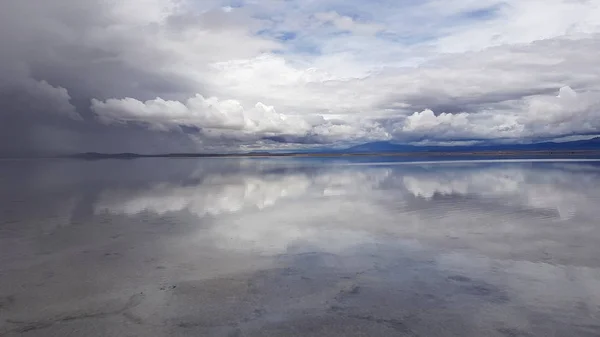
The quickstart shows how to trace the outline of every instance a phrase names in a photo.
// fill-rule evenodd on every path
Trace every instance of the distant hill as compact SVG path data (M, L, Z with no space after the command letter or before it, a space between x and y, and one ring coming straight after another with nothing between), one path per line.
M88 152L64 156L62 156L67 158L82 159L92 160L99 159L125 159L148 158L179 158L202 157L226 157L242 155L252 155L257 156L262 154L224 154L216 153L212 154L200 153L176 153L154 154L123 153L106 153Z
M405 152L409 153L414 152L478 152L501 151L572 151L595 150L600 150L600 136L592 139L567 142L547 142L528 144L504 144L484 145L462 146L419 146L399 144L383 141L367 143L336 151L342 153L388 153Z
M61 156L67 158L91 160L106 159L166 158L190 158L213 157L287 157L294 156L298 157L317 156L341 156L352 155L356 156L381 155L396 155L423 156L429 153L436 155L469 154L475 155L479 154L486 155L513 155L519 153L537 155L550 153L554 151L558 153L581 151L593 151L600 154L600 136L592 139L568 142L547 142L531 144L512 144L469 146L420 146L397 144L383 141L367 143L344 149L318 149L283 152L260 152L234 153L176 153L154 154L120 153L102 153L90 152Z
M340 150L340 152L356 153L373 152L406 152L425 151L429 150L418 146L395 144L390 142L382 141L372 142L354 146L344 150Z

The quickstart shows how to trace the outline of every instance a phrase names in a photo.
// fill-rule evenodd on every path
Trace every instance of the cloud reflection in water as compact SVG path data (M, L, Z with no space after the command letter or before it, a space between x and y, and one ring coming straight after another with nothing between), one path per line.
M565 255L572 255L571 241L576 239L585 241L599 239L595 232L596 204L600 197L600 191L591 187L600 184L600 173L594 164L520 163L488 164L475 163L369 166L337 165L308 165L295 170L286 168L287 163L259 162L246 162L244 169L225 173L217 166L201 172L201 178L191 181L166 181L128 188L106 188L99 196L94 206L95 213L107 212L132 216L145 211L159 215L187 212L201 220L210 216L210 231L218 243L229 249L260 249L274 253L283 253L288 247L303 244L326 250L354 245L387 237L414 240L437 247L448 245L474 250L480 253L504 256L519 253L520 258L537 260L538 243L555 252L563 251Z
M547 335L552 332L592 337L599 328L593 323L600 314L600 233L596 206L600 200L600 166L593 163L462 163L354 165L345 161L275 160L230 160L148 160L57 163L5 171L0 197L5 201L0 208L11 220L0 229L0 258L6 274L0 285L20 301L12 312L15 316L36 315L35 321L44 321L49 313L30 312L31 305L49 307L48 312L70 312L76 308L95 308L95 301L143 291L148 297L134 312L140 321L165 322L161 329L191 329L200 335L223 336L230 332L213 320L233 321L247 333L293 335L293 331L322 336L326 327L334 325L353 327L344 334L373 328L372 334L411 333L432 336L500 336L524 334ZM165 281L177 286L165 294ZM213 306L200 305L209 297ZM73 299L74 292L85 299ZM314 323L313 330L301 330Z

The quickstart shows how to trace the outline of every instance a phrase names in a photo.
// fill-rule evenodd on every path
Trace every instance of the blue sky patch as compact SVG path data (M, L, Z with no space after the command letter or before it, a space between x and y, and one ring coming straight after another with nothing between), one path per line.
M489 20L497 17L500 11L503 7L503 5L495 5L489 7L473 10L463 12L458 15L457 19L461 20L465 20L482 21Z
M293 32L282 32L278 34L277 33L276 38L279 40L283 41L287 41L296 39L297 35L297 33Z

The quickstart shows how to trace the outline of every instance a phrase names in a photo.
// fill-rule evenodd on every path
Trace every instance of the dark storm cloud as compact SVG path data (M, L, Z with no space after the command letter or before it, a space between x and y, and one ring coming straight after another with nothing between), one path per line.
M157 72L154 67L146 68L142 59L137 60L138 65L122 59L123 48L134 50L140 45L125 43L135 41L132 35L130 41L112 39L103 45L92 39L117 22L108 1L83 1L65 0L44 2L25 0L21 1L8 1L0 3L0 38L2 42L0 57L0 153L12 155L29 155L33 154L95 150L110 151L177 148L191 142L186 135L157 135L139 127L106 127L96 122L96 116L89 110L89 100L93 97L133 96L148 98L171 93L189 92L190 86L185 87L186 80Z
M134 97L141 100L159 98L181 100L200 91L205 91L202 81L196 76L189 76L189 69L178 69L182 59L189 55L185 40L177 41L177 35L186 33L195 26L225 25L220 21L198 21L179 15L160 21L166 6L176 4L171 1L155 1L133 0L126 1L66 0L46 1L25 0L1 2L0 7L0 37L2 44L0 51L0 123L1 139L0 150L3 154L20 155L82 151L137 151L142 152L202 150L203 144L187 133L176 130L169 132L157 132L149 130L145 121L108 125L99 122L97 114L90 109L91 98L100 99ZM209 49L215 47L215 41L207 41L207 50L199 50L203 58L198 64L199 68L205 67L206 60L230 57L227 50L210 53ZM238 55L254 53L246 48Z
M542 88L538 89L533 89L511 90L485 93L481 95L453 96L444 92L440 92L434 95L432 92L426 92L406 97L404 102L410 105L414 111L421 111L430 109L438 114L445 113L459 113L463 112L474 113L480 112L488 108L498 108L496 109L508 108L509 102L519 101L525 97L541 95L552 95L557 91L553 88Z

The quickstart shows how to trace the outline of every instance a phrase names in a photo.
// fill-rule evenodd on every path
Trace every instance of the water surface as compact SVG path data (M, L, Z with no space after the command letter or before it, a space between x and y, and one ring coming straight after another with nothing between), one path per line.
M0 163L0 336L14 336L600 336L600 165L596 162L549 161L447 162L400 163L312 159L150 159L86 161L5 161Z

